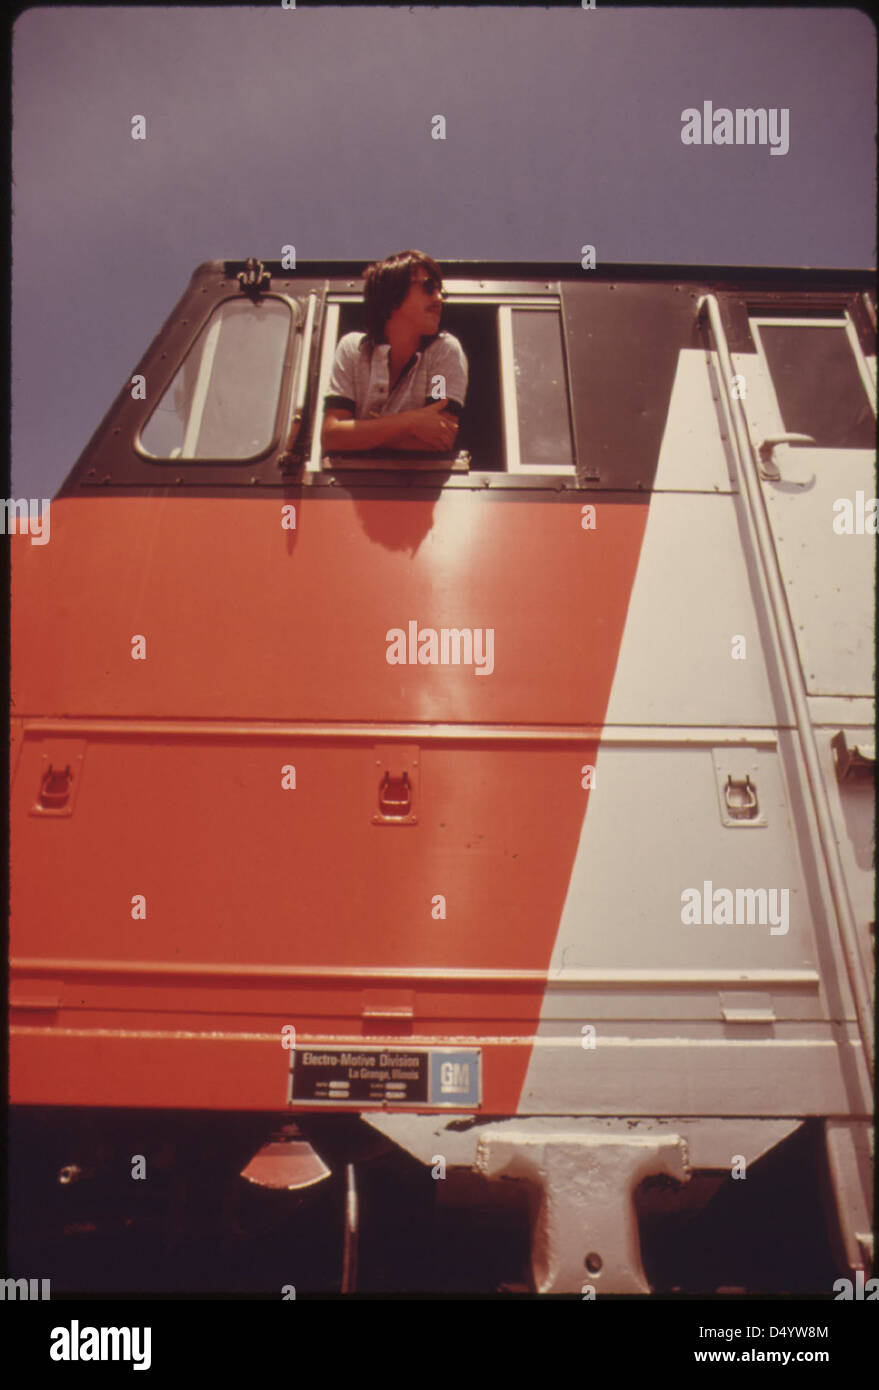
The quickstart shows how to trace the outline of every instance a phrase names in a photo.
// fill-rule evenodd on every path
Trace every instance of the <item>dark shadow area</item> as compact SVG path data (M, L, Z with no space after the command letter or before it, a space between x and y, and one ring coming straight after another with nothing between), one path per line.
M427 488L422 484L413 490L404 507L396 506L392 507L377 505L381 498L381 493L374 489L366 496L352 492L352 498L359 521L369 539L391 551L404 551L414 556L432 529L435 506L442 488Z
M434 1180L430 1169L394 1146L354 1115L303 1116L300 1128L331 1170L329 1178L292 1193L258 1186L239 1176L249 1159L290 1120L286 1115L16 1108L9 1119L9 1272L17 1277L50 1278L52 1294L242 1294L280 1300L287 1285L302 1294L341 1291L347 1163L355 1166L359 1211L358 1292L493 1292L504 1280L526 1288L528 1248L526 1192L520 1184L482 1184L461 1194L458 1174ZM141 1181L132 1178L132 1157L143 1155L147 1173ZM511 1220L511 1197L519 1204Z
M645 1273L654 1292L714 1293L720 1290L764 1294L831 1294L834 1280L847 1273L834 1249L835 1208L827 1177L820 1124L808 1123L747 1168L744 1178L733 1179L729 1173L697 1172L685 1185L661 1176L643 1182L635 1195Z

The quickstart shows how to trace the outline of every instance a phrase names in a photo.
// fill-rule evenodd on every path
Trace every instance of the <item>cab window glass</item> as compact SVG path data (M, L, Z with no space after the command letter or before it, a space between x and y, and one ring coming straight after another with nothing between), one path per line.
M873 411L847 335L845 322L838 325L776 324L761 322L759 330L785 430L811 435L817 446L828 448L872 448L875 428Z
M512 331L517 415L519 431L519 461L522 466L573 466L573 452L560 317L557 309L514 309L512 313Z
M265 298L256 303L244 298L222 302L213 312L142 430L141 448L156 459L242 460L263 452L273 439L291 317L289 306L277 299Z

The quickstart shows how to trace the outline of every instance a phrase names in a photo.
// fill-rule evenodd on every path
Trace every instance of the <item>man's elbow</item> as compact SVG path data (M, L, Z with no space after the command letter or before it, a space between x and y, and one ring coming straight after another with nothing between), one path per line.
M340 422L334 419L324 421L321 433L321 444L324 449L332 452L336 452L345 447L346 432L340 428Z

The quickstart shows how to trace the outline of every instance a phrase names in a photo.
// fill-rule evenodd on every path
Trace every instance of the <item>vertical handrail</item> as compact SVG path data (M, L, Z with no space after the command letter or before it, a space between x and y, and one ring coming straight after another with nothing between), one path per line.
M865 1056L871 1077L873 1073L872 1009L868 984L860 956L855 925L849 905L842 866L812 726L796 640L784 592L742 402L730 389L735 373L717 299L709 293L698 301L697 318L707 309L710 326L720 364L719 374L726 408L732 428L733 453L740 492L746 499L769 597L769 606L781 655L787 693L793 707L814 808L820 833L820 849L825 865Z

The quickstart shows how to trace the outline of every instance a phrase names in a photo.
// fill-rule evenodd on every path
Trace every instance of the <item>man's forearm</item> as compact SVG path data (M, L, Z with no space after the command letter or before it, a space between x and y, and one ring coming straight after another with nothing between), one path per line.
M322 446L332 452L366 450L385 445L393 447L409 443L409 416L407 411L370 420L336 420L325 423L322 432Z

